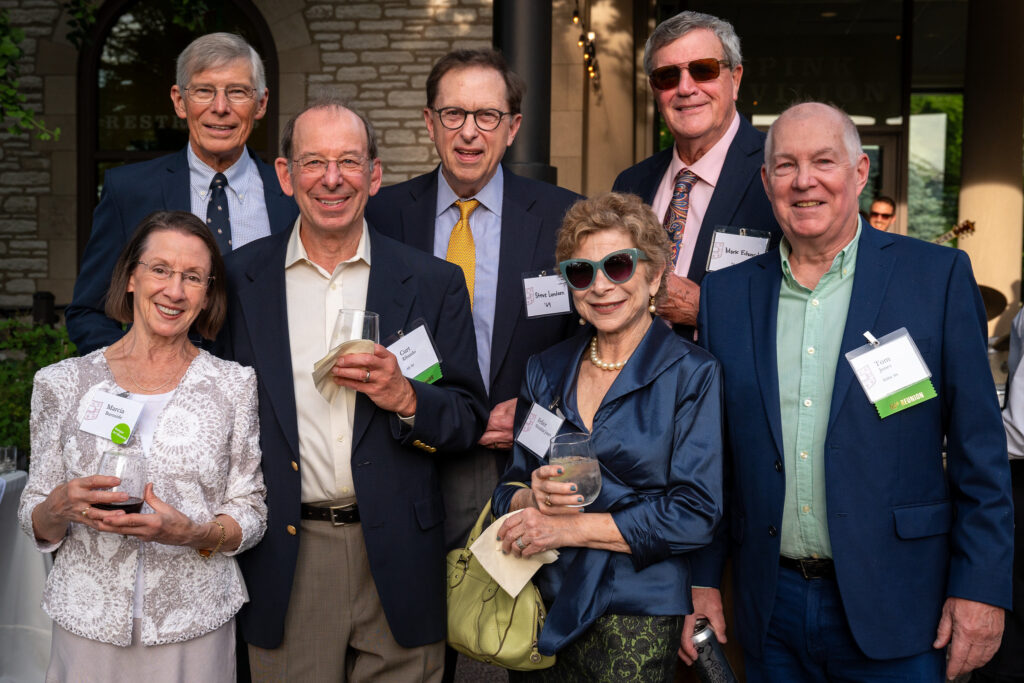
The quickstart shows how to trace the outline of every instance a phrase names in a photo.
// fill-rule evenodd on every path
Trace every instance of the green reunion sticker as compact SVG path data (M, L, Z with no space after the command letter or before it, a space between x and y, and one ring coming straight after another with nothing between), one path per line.
M124 444L128 439L130 437L131 431L130 427L124 423L119 423L112 429L110 439L116 444Z

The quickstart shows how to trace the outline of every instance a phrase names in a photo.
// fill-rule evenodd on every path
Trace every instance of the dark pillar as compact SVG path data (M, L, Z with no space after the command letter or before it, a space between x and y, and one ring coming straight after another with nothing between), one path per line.
M493 0L493 43L505 56L512 70L522 77L528 87L522 108L523 120L515 142L505 154L504 163L516 174L554 184L557 180L557 170L550 165L550 138L551 42L552 0Z

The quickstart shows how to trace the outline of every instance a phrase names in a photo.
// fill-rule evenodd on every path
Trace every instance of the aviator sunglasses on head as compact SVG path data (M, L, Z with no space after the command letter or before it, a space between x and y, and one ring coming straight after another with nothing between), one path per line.
M721 66L729 67L729 62L712 58L701 58L684 64L663 66L653 70L649 76L649 80L653 88L660 90L666 90L678 87L683 69L689 71L691 79L696 82L707 82L718 78Z
M615 284L623 284L635 274L637 260L648 260L646 254L638 248L629 248L610 253L599 261L593 261L581 258L568 259L559 263L559 268L569 287L578 291L587 289L593 285L598 269L602 272L609 281Z

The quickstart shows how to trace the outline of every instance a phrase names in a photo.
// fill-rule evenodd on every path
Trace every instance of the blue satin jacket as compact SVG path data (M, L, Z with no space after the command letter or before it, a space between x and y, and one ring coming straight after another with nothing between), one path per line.
M579 636L603 614L679 615L691 612L689 567L686 553L709 543L722 513L722 385L719 364L711 355L674 334L669 327L656 319L608 391L593 419L592 444L601 464L602 490L587 512L610 512L632 554L587 548L561 547L559 560L542 568L535 578L550 609L539 643L540 652L551 655ZM517 434L533 402L566 417L560 431L587 431L575 408L576 376L594 330L590 330L530 358L517 412ZM495 515L507 513L516 488L506 482L530 482L532 470L545 463L517 442L511 462L493 496Z

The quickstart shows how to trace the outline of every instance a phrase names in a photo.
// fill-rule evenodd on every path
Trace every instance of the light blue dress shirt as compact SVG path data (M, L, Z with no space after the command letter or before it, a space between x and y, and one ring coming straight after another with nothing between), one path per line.
M233 250L245 244L270 234L270 228L263 183L256 164L245 149L239 159L224 172L228 185L227 191L229 219L231 228L230 244ZM197 157L189 143L187 153L190 176L190 193L191 211L205 223L209 201L210 186L216 172Z
M490 382L490 357L495 314L501 238L501 217L503 193L503 172L500 164L494 176L474 197L460 199L476 199L481 203L470 216L469 221L475 248L475 269L473 315L477 346L478 363L485 390L489 392ZM450 188L439 167L437 201L435 219L434 256L445 260L451 234L461 214L453 202L461 198Z

